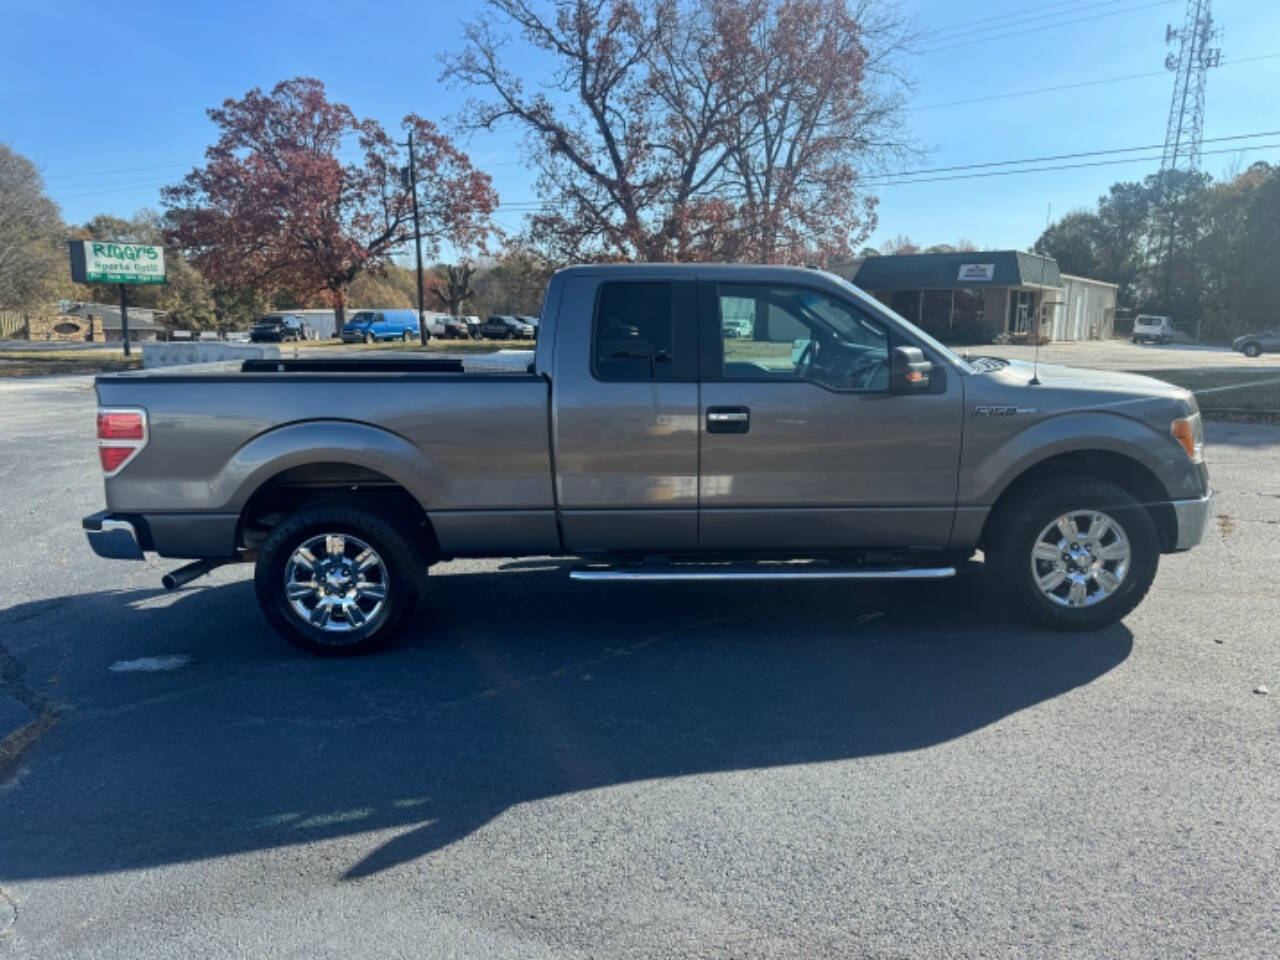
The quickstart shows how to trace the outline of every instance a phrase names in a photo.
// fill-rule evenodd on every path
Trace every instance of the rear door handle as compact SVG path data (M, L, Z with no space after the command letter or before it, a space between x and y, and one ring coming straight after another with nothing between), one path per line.
M744 406L720 406L707 408L706 421L708 433L745 433L749 431L750 421L749 409Z

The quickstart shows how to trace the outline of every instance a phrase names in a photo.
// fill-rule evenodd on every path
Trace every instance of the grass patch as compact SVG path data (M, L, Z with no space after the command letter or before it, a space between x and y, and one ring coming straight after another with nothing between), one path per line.
M1280 370L1237 370L1170 369L1166 370L1139 371L1142 375L1149 376L1192 390L1202 411L1208 414L1267 414L1280 417Z
M121 348L105 347L101 349L73 350L0 350L0 377L24 377L65 374L85 374L123 371L141 368L142 363L140 350L135 349L129 358L125 357Z

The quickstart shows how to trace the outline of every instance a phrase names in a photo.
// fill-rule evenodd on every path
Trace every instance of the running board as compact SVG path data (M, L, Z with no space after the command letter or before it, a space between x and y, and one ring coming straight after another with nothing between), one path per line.
M790 564L781 563L751 568L692 564L668 566L588 566L570 570L570 579L600 582L633 581L748 581L771 580L849 580L874 581L937 580L956 576L955 567L841 567L813 564Z

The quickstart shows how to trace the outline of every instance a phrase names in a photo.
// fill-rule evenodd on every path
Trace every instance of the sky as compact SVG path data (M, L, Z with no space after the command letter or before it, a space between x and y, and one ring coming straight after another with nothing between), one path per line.
M35 162L68 223L83 223L101 212L127 217L142 207L159 208L159 190L198 163L216 134L204 111L255 86L268 89L281 79L308 74L325 81L330 97L394 130L403 114L416 111L446 128L467 94L440 85L441 60L462 47L462 24L481 7L479 0L356 5L325 0L106 4L76 0L24 3L7 3L0 49L0 141ZM1092 159L1147 158L1125 164L877 187L879 222L870 243L904 234L922 245L967 239L983 249L1027 248L1044 229L1047 217L1095 204L1112 182L1144 177L1158 168L1174 77L1164 71L1166 24L1181 25L1186 0L903 0L902 7L921 31L934 31L923 52L902 61L915 82L906 117L912 135L925 151L904 166L911 170L1153 145L1153 150ZM1208 76L1204 131L1205 139L1280 130L1280 4L1273 0L1212 0L1224 63ZM535 198L529 165L520 159L521 133L509 128L460 141L474 163L491 174L503 204L522 205ZM1238 153L1237 145L1280 143L1277 135L1205 144L1204 169L1216 176L1259 159L1280 162L1280 146ZM535 79L540 65L514 48L508 66ZM518 230L525 213L506 208L498 214L503 228Z

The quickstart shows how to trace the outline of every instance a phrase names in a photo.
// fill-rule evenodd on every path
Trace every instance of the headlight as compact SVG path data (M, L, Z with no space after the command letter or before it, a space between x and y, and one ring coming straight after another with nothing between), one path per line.
M1171 434L1185 451L1192 462L1199 463L1203 461L1203 431L1202 418L1198 412L1188 417L1176 419L1171 423Z

